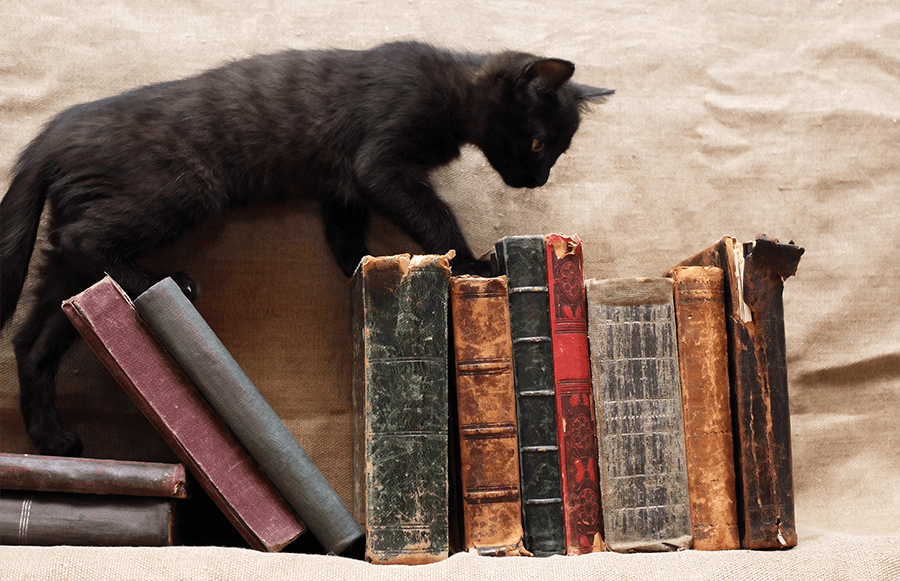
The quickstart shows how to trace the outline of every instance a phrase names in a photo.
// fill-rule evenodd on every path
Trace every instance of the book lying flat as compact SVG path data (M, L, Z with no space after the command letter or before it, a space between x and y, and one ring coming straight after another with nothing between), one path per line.
M0 453L0 488L31 491L183 498L187 497L187 479L184 465L178 464L143 462L21 454Z
M126 546L172 546L177 540L175 523L176 503L184 501L163 497L107 495L5 490L0 491L0 544L25 545Z
M106 277L90 288L62 303L63 310L100 359L228 519L253 548L269 551L280 551L304 532L307 528L250 456L138 315L126 294L111 278Z

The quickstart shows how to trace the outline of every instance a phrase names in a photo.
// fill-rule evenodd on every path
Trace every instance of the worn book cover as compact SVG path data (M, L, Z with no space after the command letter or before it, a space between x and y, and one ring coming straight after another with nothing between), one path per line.
M566 546L556 406L556 394L549 310L549 294L546 255L543 235L505 237L496 243L493 256L499 273L507 275L519 445L520 474L525 547L536 556L547 556L566 553Z
M367 530L365 557L369 562L389 564L418 564L438 561L449 556L448 404L448 286L451 255L363 257L352 279L354 351L353 402L354 418L353 459L354 490L352 511Z
M738 526L732 427L729 393L727 335L726 329L723 270L712 266L675 267L666 274L675 280L675 305L684 416L686 452L693 533L692 548L699 550L724 550L741 548Z
M485 555L527 555L523 543L519 471L511 340L506 277L486 278L462 276L451 278L450 291L460 449L464 541L463 548Z
M130 546L171 546L177 543L175 521L176 499L160 497L105 495L9 490L3 489L0 493L0 544L19 545Z
M794 508L783 302L783 282L795 273L804 249L791 242L786 244L762 235L744 245L728 235L683 262L679 266L700 265L716 266L723 269L729 350L729 370L733 427L734 431L739 523L742 547L749 549L777 549L794 547L797 542Z
M286 426L171 277L166 278L140 295L134 303L139 314L171 355L306 525L326 551L340 554L363 536L364 532L337 494Z
M592 394L587 328L587 317L584 287L582 241L576 237L553 234L544 237L548 277L548 295L556 402L558 438L567 555L583 554L603 550L598 465L598 455Z
M0 488L7 490L18 490L135 496L148 496L182 498L187 496L187 479L184 464L144 462L22 454L0 453Z
M586 285L592 373L600 464L600 484L606 546L615 551L668 551L690 547L692 535L685 456L684 429L672 281L666 278L587 280Z
M125 292L108 276L95 285L63 303L63 310L104 364L174 451L207 493L251 546L260 550L279 551L294 540L307 529L280 494L137 314Z

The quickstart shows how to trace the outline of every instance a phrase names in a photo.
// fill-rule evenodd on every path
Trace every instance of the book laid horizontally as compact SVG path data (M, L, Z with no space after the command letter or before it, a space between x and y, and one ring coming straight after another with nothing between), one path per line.
M633 279L586 280L592 373L596 414L605 541L608 548L615 551L665 551L690 548L692 535L685 453L684 429L672 282L669 278Z
M353 364L353 443L354 513L367 530L365 556L370 563L419 564L438 561L449 556L450 533L449 528L448 432L449 418L448 379L448 288L450 255L363 257L352 278Z
M30 490L30 491L163 497L183 499L187 497L187 474L183 464L143 462L21 454L0 453L0 489Z
M64 302L62 308L89 345L207 493L252 548L278 552L307 530L304 524L196 388L138 315L126 294L111 278L106 277L90 288Z
M154 285L135 299L134 305L141 317L247 451L328 553L340 554L362 537L364 532L337 494L285 425L176 283L169 277Z
M459 465L462 499L464 550L476 550L479 554L505 556L529 554L523 546L522 516L511 340L506 277L484 278L472 276L451 277L450 289L460 456Z
M786 244L762 235L744 245L727 235L709 247L681 262L677 266L708 265L723 269L729 357L729 370L733 428L735 435L735 455L739 522L742 547L748 549L774 549L794 547L797 542L794 512L791 457L790 422L786 361L783 300L783 282L795 273L804 249L791 242Z
M170 546L178 542L177 517L179 500L186 498L186 474L184 465L2 453L0 457L0 544L124 546Z

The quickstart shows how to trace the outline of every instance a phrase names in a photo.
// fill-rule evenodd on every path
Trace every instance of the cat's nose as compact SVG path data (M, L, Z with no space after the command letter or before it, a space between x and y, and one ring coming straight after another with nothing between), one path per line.
M528 187L535 188L540 187L546 184L549 178L549 172L546 172L540 175L534 177L533 185Z

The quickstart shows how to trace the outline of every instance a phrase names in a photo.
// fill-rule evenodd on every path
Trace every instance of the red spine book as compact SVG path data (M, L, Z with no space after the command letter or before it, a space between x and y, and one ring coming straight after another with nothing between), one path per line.
M550 316L557 410L557 420L567 554L574 555L604 550L601 528L597 441L595 427L587 328L586 304L584 289L582 244L579 238L552 234L545 237L549 293Z
M199 482L203 488L252 547L268 551L279 551L305 531L306 527L193 385L139 317L124 292L111 278L107 277L82 293L64 302L62 308L96 354Z

